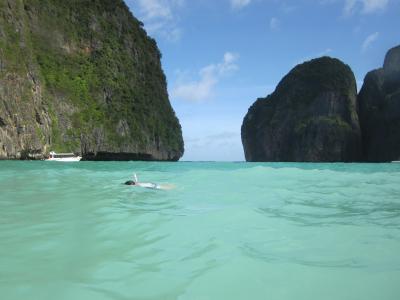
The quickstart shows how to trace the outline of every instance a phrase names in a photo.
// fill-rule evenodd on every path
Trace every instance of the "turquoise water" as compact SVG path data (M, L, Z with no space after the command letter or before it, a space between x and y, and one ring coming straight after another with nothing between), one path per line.
M154 163L134 162L114 163L0 162L0 297L5 300L24 299L191 299L195 300L218 299L372 299L400 299L400 164L269 164L223 163ZM176 188L170 191L155 191L121 185L133 172L137 172L141 181L175 184Z

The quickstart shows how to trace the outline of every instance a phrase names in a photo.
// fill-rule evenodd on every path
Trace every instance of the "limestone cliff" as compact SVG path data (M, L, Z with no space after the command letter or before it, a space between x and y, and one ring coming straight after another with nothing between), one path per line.
M396 160L400 160L400 45L388 51L382 68L369 72L366 76L358 97L360 121L363 135L363 160L373 162L384 162Z
M360 159L361 143L361 135L357 111L357 95L355 79L353 73L349 67L338 60L327 57L322 57L297 66L288 73L281 81L274 92L267 97L258 99L250 108L244 119L242 127L242 140L247 161L286 161L309 162L343 162L356 161Z
M183 155L183 142L181 128L168 99L165 77L160 64L161 55L154 40L147 35L139 21L133 17L122 0L1 0L0 5L0 159L40 158L50 151L81 153L87 159L110 159L177 160Z

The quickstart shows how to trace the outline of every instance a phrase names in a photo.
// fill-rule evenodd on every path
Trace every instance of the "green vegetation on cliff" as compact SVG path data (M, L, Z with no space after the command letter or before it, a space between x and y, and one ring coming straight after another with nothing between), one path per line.
M49 119L49 147L58 151L71 151L89 153L103 152L108 153L126 153L150 155L154 159L178 159L183 153L183 143L180 125L168 100L165 77L160 64L161 55L154 40L147 36L140 22L133 17L122 0L14 0L1 2L0 9L1 13L0 24L5 32L0 32L1 60L8 62L1 76L13 74L22 78L29 72L33 80L21 80L28 83L19 91L20 105L31 103L33 85L39 85L44 110Z

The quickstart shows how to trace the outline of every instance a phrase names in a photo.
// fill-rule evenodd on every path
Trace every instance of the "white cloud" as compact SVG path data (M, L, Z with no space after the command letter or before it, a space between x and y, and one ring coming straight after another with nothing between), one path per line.
M325 56L327 55L333 51L331 48L328 48L320 52L315 56L319 57Z
M359 11L364 14L368 14L373 13L384 10L387 6L389 2L389 0L345 0L344 13L346 15L351 15Z
M240 133L240 127L234 132L229 132L227 131L207 136L200 136L196 138L184 137L185 141L185 154L182 160L191 161L244 161L244 156ZM214 125L226 126L225 124L212 124ZM204 124L204 121L200 122Z
M280 23L280 21L276 18L274 17L270 19L270 29L274 31L275 30L279 29Z
M357 0L345 0L344 10L344 14L347 15L348 15L352 14L355 8L355 6L357 2Z
M176 11L184 5L184 0L141 0L135 1L131 0L127 0L128 5L138 8L139 13L139 17L143 22L147 31L150 35L158 35L171 41L175 41L180 39L183 30L178 26L177 21L178 19Z
M141 11L144 15L143 17L147 20L151 19L160 18L167 18L167 19L172 17L171 8L168 2L157 0L139 0L138 2L140 6L141 10Z
M280 9L286 14L290 14L294 12L297 8L295 5L290 5L286 3L282 3Z
M220 80L221 78L234 72L239 68L236 62L239 57L238 55L227 51L224 55L222 62L215 64L211 64L207 66L202 68L199 72L199 80L195 81L188 81L183 78L178 78L176 86L172 90L171 95L173 98L177 98L188 101L199 102L209 99L213 95L213 91L216 85Z
M251 3L251 0L230 0L232 8L235 9L239 9L243 8Z
M363 52L365 52L372 44L373 43L377 40L379 36L379 32L375 32L375 33L369 35L363 42L361 47Z
M202 147L207 147L211 145L209 144L220 143L225 143L231 141L232 139L236 139L240 138L240 132L227 131L223 131L223 132L214 133L209 135L204 136L195 138L189 138L184 140L192 145L192 146L197 148Z
M366 13L371 13L376 11L385 9L389 1L390 0L364 0L364 5L363 12Z

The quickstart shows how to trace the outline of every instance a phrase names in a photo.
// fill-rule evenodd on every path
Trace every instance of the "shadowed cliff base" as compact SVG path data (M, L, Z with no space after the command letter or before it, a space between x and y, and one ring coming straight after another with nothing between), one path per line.
M117 153L101 152L95 153L97 154L91 153L87 153L82 157L82 161L178 161L180 157L179 155L174 156L172 155L168 158L162 158L156 157L150 154L142 153Z

